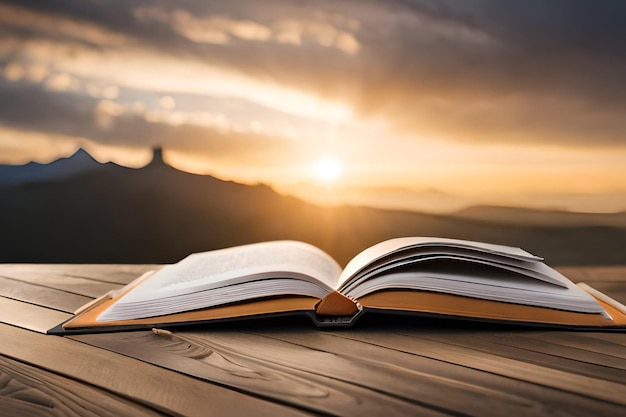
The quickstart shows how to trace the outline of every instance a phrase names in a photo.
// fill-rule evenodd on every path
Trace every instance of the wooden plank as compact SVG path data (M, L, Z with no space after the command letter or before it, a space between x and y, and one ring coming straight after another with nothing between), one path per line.
M580 333L561 333L557 334L543 333L535 337L543 341L548 341L562 347L576 348L585 352L600 354L608 358L614 358L620 360L626 367L626 333L619 334L615 333L614 334Z
M346 359L359 362L381 368L384 373L394 377L404 373L422 375L426 384L434 384L440 389L434 393L422 391L419 382L414 381L408 385L409 389L413 387L423 401L430 401L450 407L457 401L467 413L474 415L535 415L539 416L552 415L556 409L569 416L612 415L623 413L623 407L606 403L600 400L581 396L565 391L514 379L504 376L422 356L413 353L397 350L397 346L385 347L380 345L377 338L374 343L346 338L334 331L324 332L302 332L289 330L257 329L255 333L285 341ZM381 382L378 386L382 389L393 389L408 382L402 377L389 387ZM362 384L377 384L376 380L362 379L359 365L354 371ZM338 367L339 378L349 377L351 373ZM319 361L311 362L311 366L317 367ZM415 344L415 351L420 352L419 344ZM363 332L359 330L350 334Z
M399 334L388 331L371 331L349 332L342 331L337 333L346 338L362 341L407 352L426 357L494 374L574 393L583 396L602 400L622 406L626 406L626 385L575 374L503 357L499 357L483 352L427 339L428 333Z
M518 332L520 333L501 333L476 336L482 339L487 339L496 343L522 349L528 351L537 352L590 364L599 365L598 371L604 376L607 367L626 371L626 350L623 345L618 345L602 340L597 332L588 336L583 333L578 340L578 335L561 332L552 334L530 333ZM606 352L602 347L607 346L614 348L616 354ZM617 378L621 381L626 380L624 375L618 374ZM574 342L567 342L570 336L575 336Z
M557 267L556 269L571 280L575 282L585 282L589 283L598 282L626 282L626 266L602 266L598 267Z
M487 353L493 357L495 361L505 358L511 359L525 363L562 371L581 376L587 376L592 378L620 383L626 380L626 362L615 357L609 357L605 355L593 355L593 352L586 352L557 346L528 337L525 342L520 338L503 337L498 334L467 332L451 333L439 334L419 335L422 338ZM592 358L599 360L603 364L596 364L592 362ZM566 357L567 353L576 356L576 358ZM560 337L567 336L567 333L562 332ZM610 363L616 366L605 366ZM540 347L547 349L542 351Z
M625 305L626 305L626 286L624 283L616 282L601 282L593 282L588 285L592 286L595 289L602 292L617 301Z
M68 276L58 272L53 266L46 269L42 268L34 269L5 268L0 271L0 277L26 282L57 290L61 290L75 294L89 297L96 298L106 293L111 290L121 288L122 284L104 282Z
M245 355L253 355L263 361L278 363L309 373L319 374L411 401L455 415L464 415L470 408L473 415L486 415L490 413L512 413L517 414L533 409L541 409L541 404L516 395L486 388L479 385L467 384L454 379L443 378L428 372L421 366L401 367L389 365L390 357L395 354L409 356L409 361L414 363L415 356L378 348L374 349L386 351L377 362L368 360L368 356L356 354L348 347L338 343L342 339L330 338L325 334L317 331L309 331L287 332L287 337L274 337L275 331L237 336L224 332L214 333L209 336L204 333L185 333L185 336L196 340L203 339L226 346L230 346ZM420 358L424 362L435 362L430 359Z
M118 264L0 264L0 275L13 276L20 276L24 274L31 274L38 275L50 273L53 270L55 274L104 282L109 283L124 285L148 271L162 268L164 265L140 265Z
M115 417L120 416L160 416L165 414L91 386L4 357L0 355L0 415L16 417L51 416L80 416L91 415Z
M587 337L591 338L595 340L603 340L609 343L622 346L626 346L626 342L625 338L626 333L608 332L585 332L578 335L581 337Z
M66 275L105 282L115 283L125 285L148 271L161 269L164 265L137 265L123 264L105 265L101 264L81 265L66 264L64 265L55 266L59 271Z
M46 333L46 331L71 317L71 314L66 313L51 309L10 299L4 297L0 297L0 323L8 324L41 333ZM4 354L1 350L0 354Z
M605 267L564 267L556 268L564 275L574 282L586 282L594 288L604 293L622 303L626 305L626 267L622 266L609 266Z
M197 416L217 415L266 416L296 416L309 415L301 410L270 402L231 390L101 349L94 348L63 337L42 335L10 326L0 324L0 335L2 354L17 360L81 382L95 386L153 409L172 415Z
M83 305L91 301L93 298L87 297L28 283L4 278L0 278L0 296L10 298L69 313L71 313Z
M109 334L72 336L71 338L95 346L103 348L199 378L275 401L296 406L317 413L336 414L349 416L378 415L410 416L415 415L447 415L441 406L428 406L422 403L418 391L410 398L402 398L362 386L356 383L349 383L326 376L314 369L297 369L287 358L294 353L283 350L268 341L256 340L252 344L248 338L236 332L228 332L228 337L219 332L201 337L194 333L179 333L168 335L157 335L151 332L134 332ZM302 362L323 366L321 357L310 350L302 358Z
M130 392L133 400L167 413L191 415L207 414L202 387L208 387L211 401L219 397L221 406L211 412L232 414L221 396L226 395L239 406L239 397L244 404L245 414L300 414L308 412L334 414L383 414L522 415L619 415L625 412L626 398L624 380L626 335L602 333L484 331L457 327L441 331L436 328L399 326L380 329L364 326L346 331L323 332L310 327L286 329L217 326L203 331L180 331L171 337L144 332L75 336L74 340L40 335L13 327L0 325L0 355L7 349L35 366L52 370L120 395ZM124 271L124 265L95 265L83 273L80 265L38 265L32 268L0 267L0 275L12 274L21 277L18 285L37 286L40 278L50 284L50 277L65 282L78 279L79 286L90 280L95 285L110 285L110 280L131 280L131 273L116 275L116 271ZM5 315L20 325L35 320L34 330L52 327L42 323L53 309L0 297L0 322ZM172 384L166 379L175 374L193 393L189 401L199 408L193 413L191 404L182 405L176 399L154 397L153 389L167 397L168 389L152 388L152 384ZM610 280L593 282L619 293L626 284ZM57 360L62 353L70 356L69 363L53 363L46 357L51 353ZM152 382L154 371L167 372ZM187 391L174 391L186 399ZM98 363L97 371L87 363ZM0 416L4 404L0 395ZM142 390L134 385L150 385Z

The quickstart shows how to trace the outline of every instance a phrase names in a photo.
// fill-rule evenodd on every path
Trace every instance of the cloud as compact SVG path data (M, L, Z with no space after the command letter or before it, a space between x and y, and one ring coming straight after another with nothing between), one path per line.
M24 75L24 68L20 65L16 63L11 63L5 67L4 71L4 75L7 80L15 82L21 80Z
M62 9L51 14L43 13L51 4L40 4L33 8L41 7L45 10L35 11L30 10L26 7L32 2L26 1L24 2L16 2L16 5L6 4L0 4L0 25L5 33L14 35L39 36L57 42L66 42L77 43L94 46L112 46L121 44L128 41L127 37L115 31L82 19L78 16L64 13Z
M0 47L0 57L26 65L53 66L74 77L92 77L115 86L146 89L170 95L194 91L211 96L244 98L271 108L307 116L339 120L353 114L364 120L382 120L393 128L424 141L424 137L469 142L532 142L582 146L626 145L626 83L622 82L626 67L626 27L624 2L554 1L503 2L495 0L450 1L446 0L282 2L278 1L98 2L39 2L27 0L0 7L6 44Z
M52 90L59 91L66 91L70 89L78 83L73 79L73 77L66 73L59 73L54 75L47 79L46 83L46 87Z
M103 130L107 130L111 128L115 122L115 119L120 116L123 112L123 107L119 104L115 102L107 100L101 100L96 106L94 110L95 120L98 127Z
M170 25L177 32L188 39L194 42L214 44L223 44L229 42L231 37L252 41L267 41L271 36L271 30L267 27L248 20L237 20L223 16L212 16L205 18L197 18L185 10L177 9L169 12L157 6L134 8L134 15L142 22L156 21Z
M279 16L263 25L250 19L241 19L230 17L228 9L217 12L211 11L205 12L206 17L198 17L185 10L176 8L171 10L158 6L135 7L133 14L142 23L148 23L158 22L168 26L187 39L195 43L218 44L225 44L235 41L274 42L297 45L301 45L310 42L329 48L335 48L347 54L355 54L360 50L360 45L354 34L322 19L316 19L312 21L296 18L283 18ZM339 21L353 30L358 29L358 22L351 20L346 20L346 24L339 15Z
M86 138L96 143L112 147L141 148L163 146L182 155L204 158L218 165L245 164L257 167L270 166L284 162L294 144L293 140L284 136L275 136L267 134L255 123L248 127L230 123L223 115L200 112L173 111L171 107L161 105L147 109L134 103L122 104L116 101L75 94L65 94L61 91L47 89L45 85L32 85L16 87L15 83L0 82L3 99L0 103L0 126L10 130L32 132L31 136L36 134L62 138L64 143L73 138L75 145ZM161 97L161 101L171 105L172 97Z
M405 17L396 22L393 31L394 47L386 49L380 44L374 49L385 55L380 61L388 63L389 71L365 71L364 75L374 87L369 94L359 97L356 102L359 109L367 114L384 113L403 127L457 139L492 141L504 140L570 143L624 144L626 124L622 115L626 109L626 85L618 81L626 69L626 53L622 46L626 41L626 27L618 16L625 16L626 5L618 2L591 3L587 2L526 2L514 4L488 1L468 2L415 2L407 2ZM421 32L424 21L438 22ZM384 74L395 74L387 81L382 79Z
M25 164L29 162L34 161L46 163L60 156L68 156L72 154L80 143L80 139L73 137L68 137L63 135L47 134L8 128L0 124L0 136L3 138L0 142L0 164Z

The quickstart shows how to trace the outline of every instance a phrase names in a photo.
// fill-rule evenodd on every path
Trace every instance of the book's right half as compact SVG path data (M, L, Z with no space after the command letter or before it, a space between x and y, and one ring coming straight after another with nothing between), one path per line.
M534 325L561 326L578 328L621 328L626 330L626 307L617 301L596 290L585 284L581 283L579 287L594 297L603 309L603 313L584 313L537 306L525 305L428 291L390 290L372 293L359 298L359 303L369 312L403 313L410 313L460 318Z
M584 284L576 284L543 262L542 258L518 248L455 239L433 238L397 238L375 245L355 257L344 270L338 291L347 297L358 300L365 312L383 312L410 313L472 319L542 325L597 328L626 327L626 308L618 302Z

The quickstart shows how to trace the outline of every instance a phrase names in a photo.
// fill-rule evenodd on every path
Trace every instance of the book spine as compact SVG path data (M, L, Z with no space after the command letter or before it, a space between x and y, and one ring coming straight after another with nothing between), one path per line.
M325 328L332 328L351 327L355 324L357 320L367 309L360 309L354 314L350 316L325 316L319 315L314 311L308 311L304 313L309 317L316 327Z
M353 316L362 309L358 301L350 297L345 296L337 291L334 291L323 298L320 302L316 304L315 309L317 315L321 316L344 317Z

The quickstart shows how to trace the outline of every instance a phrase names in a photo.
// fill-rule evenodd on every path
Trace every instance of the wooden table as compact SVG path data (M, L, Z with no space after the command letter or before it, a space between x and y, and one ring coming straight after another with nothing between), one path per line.
M626 334L569 332L487 325L465 322L422 321L381 317L349 330L320 330L305 321L251 321L242 324L216 325L164 334L147 331L66 337L44 335L45 330L69 317L72 310L111 289L118 288L154 266L120 265L0 265L0 416L76 415L145 416L157 415L242 416L313 415L397 416L408 415L611 416L626 415ZM574 281L584 280L617 299L626 303L626 267L561 269Z

